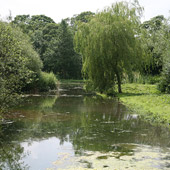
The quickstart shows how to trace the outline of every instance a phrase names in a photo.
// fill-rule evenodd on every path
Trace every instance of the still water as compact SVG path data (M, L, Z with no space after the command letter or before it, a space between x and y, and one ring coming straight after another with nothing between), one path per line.
M68 169L83 170L87 169L104 170L135 170L170 169L170 132L168 129L147 123L138 117L136 113L130 111L116 99L105 100L94 95L85 93L82 88L82 84L73 84L67 85L62 84L57 95L40 95L25 97L25 101L23 105L13 110L0 127L0 170L53 170Z

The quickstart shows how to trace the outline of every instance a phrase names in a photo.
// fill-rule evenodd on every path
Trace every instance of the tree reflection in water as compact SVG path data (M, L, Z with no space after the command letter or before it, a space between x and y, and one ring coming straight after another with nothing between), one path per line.
M16 135L9 133L7 135L7 131L4 131L5 134L4 135L1 129L0 136L1 136L0 141L0 169L3 170L27 170L29 169L28 165L25 165L25 163L21 161L26 155L25 151L24 153L24 149L20 144L20 143L16 137L20 137L19 136L17 133L15 138L14 136ZM14 129L14 131L16 130L18 129Z
M21 170L28 169L30 168L21 161L29 155L25 152L22 143L24 142L31 143L35 141L40 141L53 138L60 140L60 146L64 144L64 142L69 142L73 147L74 155L85 155L86 151L99 152L118 152L122 155L129 155L135 152L136 145L133 144L156 146L163 148L170 147L169 140L170 134L168 129L157 126L153 126L150 124L145 122L135 115L130 113L118 100L105 100L99 97L82 94L80 89L78 89L78 94L75 87L73 86L70 91L63 91L59 97L55 96L48 96L28 97L26 100L24 105L12 111L14 112L7 117L12 122L6 123L1 125L0 142L0 169Z

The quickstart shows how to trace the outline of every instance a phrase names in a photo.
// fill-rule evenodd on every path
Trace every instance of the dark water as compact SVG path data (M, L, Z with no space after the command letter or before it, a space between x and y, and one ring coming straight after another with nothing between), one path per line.
M73 169L77 170L81 169L112 170L125 169L134 170L139 169L143 170L158 169L170 169L170 132L168 129L147 123L138 118L137 114L131 112L117 100L105 100L90 94L86 94L82 89L82 85L62 85L58 95L38 96L39 95L25 98L25 104L13 111L7 118L0 127L0 170L46 170Z

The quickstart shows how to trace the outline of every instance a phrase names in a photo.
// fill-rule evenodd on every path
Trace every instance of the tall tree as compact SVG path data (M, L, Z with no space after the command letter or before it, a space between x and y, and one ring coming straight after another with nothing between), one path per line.
M94 88L102 92L111 88L117 81L119 94L122 92L121 87L123 73L130 74L133 70L137 69L140 64L142 60L142 50L141 46L140 37L138 33L140 22L140 16L141 8L137 2L133 5L126 2L114 3L111 8L109 7L95 15L93 19L89 22L80 24L76 33L75 38L76 50L82 54L83 58L83 68L84 76L88 78L93 84Z
M74 50L73 41L73 35L67 23L63 20L62 21L59 28L59 39L58 48L59 54L58 65L58 69L57 67L60 77L65 78L69 78L76 77L77 72L80 72L80 65L81 63L79 57Z

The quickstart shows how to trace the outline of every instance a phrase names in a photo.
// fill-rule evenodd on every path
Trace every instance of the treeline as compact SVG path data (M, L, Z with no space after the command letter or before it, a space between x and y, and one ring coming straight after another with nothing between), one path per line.
M71 18L64 19L59 23L55 23L53 19L44 15L19 15L8 22L0 21L0 99L1 107L5 107L14 103L21 92L27 92L48 91L56 88L57 79L86 79L86 87L101 92L114 93L116 84L118 87L118 92L122 93L121 84L128 81L132 82L139 81L143 83L158 83L159 89L163 92L170 93L170 47L170 27L169 20L161 16L157 16L143 23L141 21L141 17L143 9L136 0L135 3L122 2L113 4L113 5L95 14L91 12L83 12L79 15L75 15Z
M20 27L22 31L30 37L33 46L36 51L39 55L43 63L43 71L50 72L51 71L61 79L80 79L82 78L81 74L82 60L81 56L77 53L76 53L74 49L73 40L77 25L76 24L78 21L83 22L87 22L90 17L94 15L92 12L85 12L78 15L76 15L70 19L68 18L60 22L62 23L55 23L53 19L44 15L37 15L33 16L27 15L22 15L16 16L12 22L11 22L13 26Z

